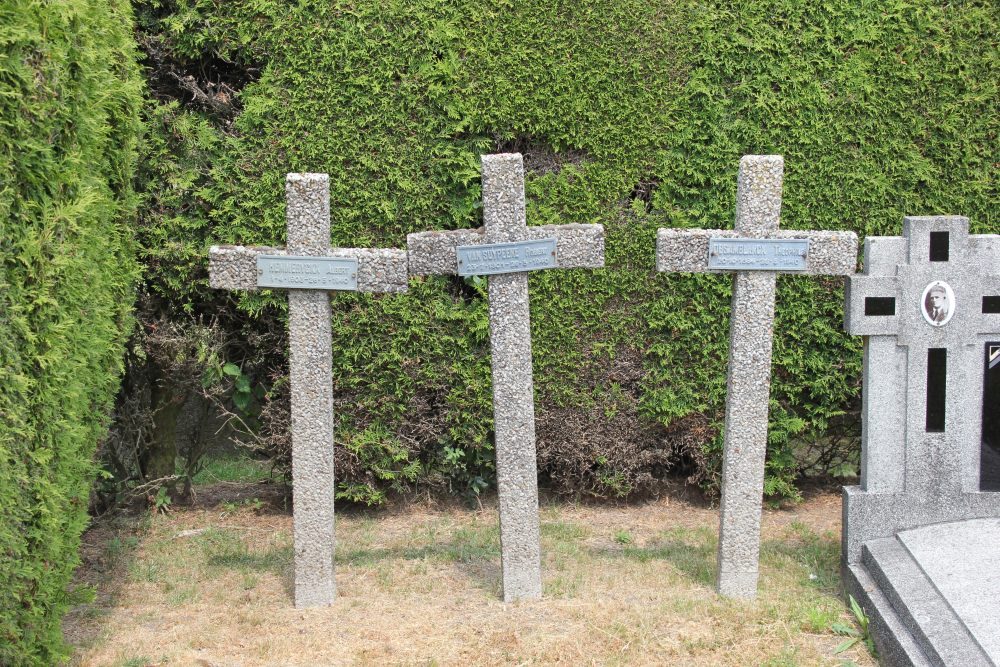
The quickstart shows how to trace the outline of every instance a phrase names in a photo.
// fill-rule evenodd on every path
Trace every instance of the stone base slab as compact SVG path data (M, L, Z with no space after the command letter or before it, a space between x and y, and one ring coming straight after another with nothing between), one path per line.
M974 519L1000 518L1000 493L990 492L974 492L934 497L914 494L888 494L868 493L860 487L843 487L843 557L848 564L855 564L861 561L863 545L871 540L895 536L898 532L938 523L943 523Z

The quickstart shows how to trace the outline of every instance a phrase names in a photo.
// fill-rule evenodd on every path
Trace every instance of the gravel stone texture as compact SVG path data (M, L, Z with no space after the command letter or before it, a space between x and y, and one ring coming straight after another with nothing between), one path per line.
M540 544L529 305L526 272L488 276L488 287L496 458L498 487L504 601L541 598ZM520 155L490 155L482 158L482 179L485 243L495 243L519 240L526 228L523 166Z
M794 272L799 275L848 275L854 273L857 263L858 237L853 231L806 231L777 229L760 238L775 239L810 239L807 269ZM742 238L754 236L734 230L701 230L659 229L657 236L657 250L656 267L658 271L702 273L718 271L708 269L708 258L709 240L713 238Z
M331 319L330 295L329 291L289 289L289 324L293 498L294 580L294 599L297 609L331 605L336 597L334 564L335 532L334 495L335 491ZM326 257L350 257L358 259L358 290L365 292L406 292L408 276L406 250L391 249L330 248L329 181L327 174L287 174L286 187L288 248L229 246L213 246L210 251L210 285L215 288L257 290L256 256L262 254Z
M529 299L526 272L488 276L488 286L495 439L500 522L503 598L505 602L540 598L542 591ZM604 231L602 225L557 225L526 227L523 160L520 154L483 155L482 167L484 227L471 230L437 231L410 234L407 238L410 272L414 275L457 274L456 246L556 238L556 260L558 268L600 268L604 262Z
M457 256L455 248L460 246L502 242L488 239L489 235L485 227L469 230L433 231L408 234L407 239L409 254L409 270L412 275L438 275L457 274ZM513 240L518 241L556 238L556 268L601 268L604 264L604 235L603 224L567 224L563 225L546 225L522 228L520 233Z
M723 596L738 598L754 598L757 590L761 512L767 436L776 275L775 271L728 271L735 273L732 306L724 446L717 589ZM846 275L855 272L858 242L854 232L779 230L784 162L781 156L745 156L741 159L737 185L737 210L734 230L657 230L657 271L708 272L709 238L810 239L808 269L794 273Z
M726 597L753 598L756 594L758 573L759 541L767 432L776 272L736 272L733 290L724 441L722 494L720 510L720 536L718 556L718 591ZM738 180L735 232L751 237L764 237L778 228L784 160L779 156L746 156L741 161Z
M408 287L407 251L400 249L330 248L316 256L339 258L354 258L358 260L358 291L373 293L389 292L394 293L406 292ZM215 288L240 289L252 291L257 290L257 276L256 259L258 255L302 255L306 253L292 252L284 248L231 246L212 246L210 250L210 285Z
M330 300L327 291L289 290L289 326L293 500L293 532L295 571L294 599L297 608L331 605L336 595L333 557L335 544L332 365ZM286 182L288 253L307 256L321 256L328 250L330 235L329 204L329 180L326 174L288 174Z

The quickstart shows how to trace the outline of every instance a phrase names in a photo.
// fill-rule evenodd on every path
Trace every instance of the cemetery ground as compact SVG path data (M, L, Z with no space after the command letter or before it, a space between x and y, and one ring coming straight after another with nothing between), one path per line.
M167 512L100 520L86 533L77 585L94 591L93 601L76 607L64 622L65 636L74 649L71 665L97 666L194 665L213 666L375 664L497 664L874 665L861 642L837 653L858 627L840 596L840 496L836 488L807 490L801 503L764 510L760 592L757 601L726 600L715 594L718 510L691 490L678 487L656 499L630 503L589 503L542 497L543 600L505 605L500 599L499 537L495 497L473 505L422 494L376 510L339 506L337 522L337 600L331 608L296 610L292 604L292 517L279 485L255 480L264 472L247 461L217 461L202 475L192 505L169 507Z

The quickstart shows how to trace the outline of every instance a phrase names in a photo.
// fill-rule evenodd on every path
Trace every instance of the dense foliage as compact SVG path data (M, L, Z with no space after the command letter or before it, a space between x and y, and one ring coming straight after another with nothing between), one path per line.
M128 328L133 286L138 274L133 244L124 226L136 205L131 187L135 169L141 90L128 4L114 0L71 0L49 3L14 0L0 6L0 665L53 664L63 649L59 620L67 604L67 584L76 565L80 535L86 523L87 497L95 473L93 454L104 429L120 375L123 337Z
M782 227L898 234L903 214L959 213L971 217L974 232L1000 231L997 215L998 7L990 0L947 2L940 0L748 0L736 2L617 0L494 2L419 0L377 2L157 0L140 5L139 14L154 89L157 161L149 166L144 231L149 287L177 317L238 305L248 319L237 337L256 341L231 352L246 385L265 387L272 401L282 396L283 294L212 295L204 284L207 243L284 244L283 178L288 170L330 173L334 245L403 247L407 232L479 225L478 155L518 149L526 156L529 224L599 222L607 226L607 266L604 270L539 272L530 278L540 473L556 489L603 495L641 491L672 470L711 486L719 460L731 279L725 276L656 275L652 267L656 227L724 227L733 224L736 168L741 154L784 154L786 173ZM482 280L414 279L408 296L335 296L334 373L341 497L377 502L387 489L420 480L445 480L461 489L479 489L491 479L491 412L486 310ZM842 280L783 276L779 281L767 483L768 493L793 494L802 445L825 442L859 394L860 342L842 333ZM288 412L264 407L281 427Z

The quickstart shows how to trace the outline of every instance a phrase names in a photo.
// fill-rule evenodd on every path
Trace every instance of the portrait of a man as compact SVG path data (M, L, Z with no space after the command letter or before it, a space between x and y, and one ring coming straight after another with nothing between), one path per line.
M925 288L923 296L923 314L928 323L934 326L942 326L950 320L953 314L954 304L954 293L948 284L942 281L934 281Z

